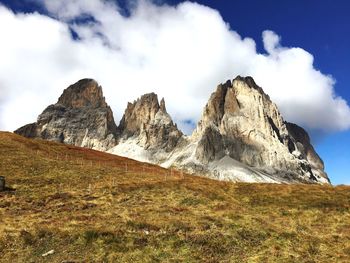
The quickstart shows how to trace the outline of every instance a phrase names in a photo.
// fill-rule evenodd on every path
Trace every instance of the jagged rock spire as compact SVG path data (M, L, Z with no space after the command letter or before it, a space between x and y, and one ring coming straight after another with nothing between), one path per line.
M160 102L160 110L165 113L168 112L166 110L165 101L163 97Z
M147 149L152 148L160 148L168 152L174 149L178 141L182 136L182 132L178 130L176 126L167 112L166 109L164 98L159 103L157 95L154 93L149 93L143 95L138 99L132 103L128 103L127 107L119 125L119 129L122 135L122 139L126 140L131 137L136 137L139 145Z

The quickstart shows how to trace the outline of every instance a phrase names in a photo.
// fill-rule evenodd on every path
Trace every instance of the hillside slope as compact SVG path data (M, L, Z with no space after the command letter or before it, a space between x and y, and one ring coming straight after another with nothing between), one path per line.
M350 187L343 186L252 184L223 182L184 174L97 151L47 141L27 139L11 133L0 132L0 175L5 176L9 190L0 193L0 262L284 262L350 262Z

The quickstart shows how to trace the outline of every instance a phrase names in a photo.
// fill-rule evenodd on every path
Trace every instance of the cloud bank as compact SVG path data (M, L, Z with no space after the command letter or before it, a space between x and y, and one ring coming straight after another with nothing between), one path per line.
M184 2L176 6L157 5L147 1L131 1L127 16L122 14L126 12L111 2L96 0L86 1L80 0L43 1L50 16L36 13L24 14L16 14L0 4L0 25L0 34L2 38L0 45L0 130L13 130L26 123L33 122L49 103L55 103L64 88L82 78L88 77L94 78L102 85L106 99L113 109L116 120L120 119L128 101L132 101L144 93L154 91L161 97L165 97L168 110L180 127L189 133L198 119L207 100L218 84L239 75L251 75L278 106L286 120L296 123L310 130L319 130L326 132L345 130L350 127L350 110L345 100L337 96L334 91L335 81L331 76L323 74L313 66L313 56L302 48L286 47L282 46L280 36L271 31L262 31L262 39L266 53L257 53L255 41L250 38L242 39L238 33L231 29L216 10L192 2Z

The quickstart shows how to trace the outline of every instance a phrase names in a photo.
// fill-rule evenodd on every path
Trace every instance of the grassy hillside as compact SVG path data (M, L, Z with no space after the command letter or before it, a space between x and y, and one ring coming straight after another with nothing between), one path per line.
M0 132L0 175L5 176L10 189L0 194L0 262L350 262L350 187L340 186L249 184L235 184L186 175L128 159L91 150L39 140L29 140L13 134ZM41 256L50 251L47 256Z

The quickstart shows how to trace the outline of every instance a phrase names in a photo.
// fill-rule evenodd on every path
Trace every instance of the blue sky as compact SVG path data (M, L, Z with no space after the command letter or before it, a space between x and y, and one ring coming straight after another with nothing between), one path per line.
M280 44L284 47L299 47L313 55L314 59L313 64L314 68L321 71L325 75L331 75L336 82L333 86L335 93L350 103L350 92L348 86L350 82L350 75L348 71L350 67L350 15L350 2L343 0L333 1L299 0L289 1L268 0L264 1L243 0L227 1L196 1L200 4L218 10L223 20L230 25L230 29L237 32L243 38L248 37L255 41L257 52L262 54L266 53L261 36L263 31L270 30L282 37ZM310 128L315 147L325 163L327 171L333 184L350 184L350 176L348 172L350 168L350 152L348 148L350 144L350 133L348 129L335 129L335 131L320 131L316 129ZM15 12L31 12L36 11L45 15L49 13L39 1L31 0L16 0L14 1L0 1ZM47 98L56 98L59 91L53 90ZM171 5L177 5L183 1L165 1ZM126 1L118 1L120 5L125 8ZM178 120L184 118L183 113L178 113ZM204 94L199 106L208 95ZM183 121L184 125L192 123L187 120ZM129 95L136 97L136 92ZM325 114L327 109L319 114ZM56 14L50 13L51 18ZM163 94L167 100L167 93ZM162 89L157 92L162 94ZM37 115L39 111L32 114ZM170 104L170 112L172 107Z

